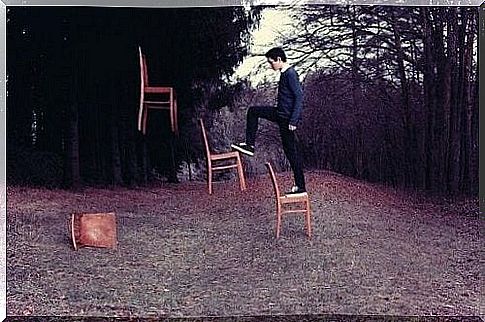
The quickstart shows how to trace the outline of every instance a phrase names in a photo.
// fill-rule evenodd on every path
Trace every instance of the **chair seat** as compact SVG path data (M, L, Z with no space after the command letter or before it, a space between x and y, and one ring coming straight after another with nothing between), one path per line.
M237 158L238 156L238 152L234 151L232 152L227 152L215 154L211 154L210 157L211 160L220 160L233 158Z
M308 196L307 192L302 192L304 193L300 193L294 194L281 196L280 199L282 203L289 203L300 202L298 201L304 202L308 200Z

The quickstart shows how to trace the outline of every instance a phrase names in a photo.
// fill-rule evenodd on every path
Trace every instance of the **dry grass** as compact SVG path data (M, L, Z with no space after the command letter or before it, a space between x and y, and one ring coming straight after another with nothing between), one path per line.
M208 196L205 183L187 183L137 189L100 189L88 188L78 192L12 187L7 187L7 314L14 315L176 316L209 316L287 314L479 315L480 302L480 255L479 230L484 228L478 217L478 200L464 200L455 203L412 196L384 187L365 183L326 172L308 172L307 179L312 204L314 239L308 240L304 234L303 217L291 216L284 219L281 240L274 239L274 203L269 176L249 181L249 191L239 192L235 182L216 183L214 196ZM117 215L119 244L116 250L84 248L74 252L69 237L68 224L70 213L115 211ZM290 173L279 175L282 188L290 186Z

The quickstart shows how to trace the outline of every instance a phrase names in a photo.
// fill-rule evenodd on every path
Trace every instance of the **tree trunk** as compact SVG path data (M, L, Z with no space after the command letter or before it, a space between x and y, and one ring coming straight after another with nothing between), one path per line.
M457 193L459 189L460 179L460 169L461 151L460 147L461 125L461 115L460 111L462 107L461 93L464 80L462 75L458 74L460 61L457 56L459 56L457 47L458 37L457 8L448 8L447 55L449 70L449 75L446 75L449 80L446 84L449 84L448 92L446 97L449 97L450 104L449 135L448 143L449 141L448 180L448 191L453 195ZM459 51L463 50L462 46Z
M472 85L473 75L473 46L475 38L477 23L476 25L477 16L476 11L467 11L468 18L464 27L463 35L466 40L464 40L463 67L464 93L463 92L464 117L464 136L463 140L464 162L464 168L463 175L464 179L463 186L464 184L463 190L468 193L474 193L474 187L479 183L475 180L474 159L473 147L475 140L473 133L473 123L475 102L473 97L474 89Z
M121 159L119 139L118 119L115 114L116 114L116 110L112 107L112 113L113 113L111 122L110 126L111 132L111 158L112 164L111 163L112 172L112 181L114 185L119 185L123 183L121 165Z
M65 57L68 57L66 62L60 67L62 70L60 82L61 92L68 97L65 104L67 105L66 112L67 124L65 143L66 143L65 166L65 183L72 188L76 188L81 184L80 169L79 144L79 73L80 55L79 50L71 45L65 52Z
M437 88L436 97L437 103L435 111L435 128L433 129L436 140L437 150L435 157L435 166L437 179L436 186L439 192L444 193L447 189L447 183L449 142L451 95L451 67L449 62L445 53L444 38L443 14L446 8L437 8L435 12L436 22L433 31L434 57L437 68Z
M361 112L361 106L359 102L360 92L358 69L358 42L357 29L355 23L357 21L356 6L352 6L351 26L352 28L352 95L352 104L357 121L356 127L355 131L356 135L353 140L353 144L355 148L354 153L354 165L357 177L362 178L364 173L363 128L362 129L363 116Z
M426 7L421 7L421 14L423 26L423 35L424 53L423 62L424 68L423 72L424 88L424 104L427 111L427 124L425 134L425 142L424 146L426 150L425 159L425 188L429 190L433 189L437 183L435 167L438 150L437 146L434 144L435 140L434 127L435 129L436 92L435 63L432 36L432 28L430 18L430 9Z
M397 59L399 78L401 87L402 103L404 110L403 124L404 130L404 140L405 148L404 146L406 160L405 161L405 171L407 180L407 184L413 184L416 177L416 172L415 168L416 164L416 157L415 159L416 148L415 139L413 133L414 132L411 120L411 111L409 93L409 86L404 64L404 54L401 42L401 38L398 24L398 20L395 16L394 12L392 12L392 26L395 45L397 52Z
M76 95L74 95L73 100L70 104L67 111L67 116L68 120L67 124L66 139L65 177L67 186L72 188L76 188L81 184L80 171L79 146L79 141L78 104ZM73 92L77 93L76 86L76 80L73 84ZM74 74L74 79L77 77Z

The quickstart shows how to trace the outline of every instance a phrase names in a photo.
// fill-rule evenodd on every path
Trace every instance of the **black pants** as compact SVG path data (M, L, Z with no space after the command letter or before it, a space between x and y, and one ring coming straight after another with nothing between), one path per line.
M295 131L289 131L289 120L281 117L277 115L276 108L272 106L251 106L247 113L246 143L253 146L255 145L256 135L258 128L258 122L260 117L278 124L284 152L290 163L290 165L294 174L295 184L297 186L301 189L305 189L305 183L301 156L298 150L296 137L295 136Z

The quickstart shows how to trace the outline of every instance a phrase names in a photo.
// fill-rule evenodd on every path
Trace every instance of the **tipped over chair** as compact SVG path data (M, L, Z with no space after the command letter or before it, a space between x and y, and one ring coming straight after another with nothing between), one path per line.
M141 78L140 99L140 103L138 119L138 130L145 134L146 134L146 128L147 124L148 112L150 109L169 110L171 131L177 135L178 135L177 113L177 104L176 93L173 87L153 86L149 84L148 71L145 55L142 52L141 46L139 49L140 77Z
M294 194L281 194L278 185L275 174L271 165L268 161L265 165L268 169L270 175L276 198L276 212L277 216L276 237L279 238L281 229L282 215L289 213L305 213L305 224L307 232L308 237L311 238L311 212L309 198L308 193L306 192ZM298 209L285 209L290 204L299 205Z
M207 166L208 186L209 194L212 194L213 190L212 188L213 174L216 171L225 170L233 168L237 168L239 178L240 188L243 192L246 188L244 174L240 154L236 151L220 153L212 153L209 146L208 140L203 121L201 118L199 121L202 132L203 139L205 146L207 161ZM216 165L213 163L220 163L221 161L234 162L229 164L221 165Z
M114 212L108 213L94 213L72 214L71 219L71 235L74 248L76 250L81 247L99 247L116 248L117 244L117 238L116 217Z

